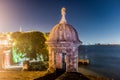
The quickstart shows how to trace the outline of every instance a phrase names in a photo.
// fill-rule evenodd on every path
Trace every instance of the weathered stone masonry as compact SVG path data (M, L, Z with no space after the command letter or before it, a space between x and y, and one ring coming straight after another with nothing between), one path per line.
M63 69L67 71L68 72L74 72L78 71L78 47L82 42L79 40L77 32L73 27L72 25L68 24L65 18L66 13L66 9L64 7L63 9L62 7L61 12L62 17L59 23L53 27L54 28L50 31L50 35L49 38L46 42L47 46L48 44L49 50L49 68L48 70L53 72L57 69Z

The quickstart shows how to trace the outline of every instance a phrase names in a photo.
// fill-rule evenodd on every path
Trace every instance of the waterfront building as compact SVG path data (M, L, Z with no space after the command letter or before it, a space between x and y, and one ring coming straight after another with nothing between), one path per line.
M12 49L12 44L11 43L9 34L5 33L7 34L1 35L0 36L0 69L4 69L10 66L11 62L11 57L12 59L11 55Z
M73 26L67 23L65 16L66 14L66 10L67 9L63 8L62 7L61 12L62 17L59 23L54 26L50 32L50 34L48 40L46 42L47 46L48 44L49 50L49 66L48 71L54 72L57 69L65 70L67 72L77 72L78 70L78 46L80 46L82 42L79 40L77 32Z

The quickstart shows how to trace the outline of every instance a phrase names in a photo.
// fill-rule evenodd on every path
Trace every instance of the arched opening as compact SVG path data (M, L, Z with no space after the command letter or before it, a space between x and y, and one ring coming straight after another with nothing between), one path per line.
M62 52L61 54L62 54L61 58L62 56L62 70L65 71L66 71L66 53Z

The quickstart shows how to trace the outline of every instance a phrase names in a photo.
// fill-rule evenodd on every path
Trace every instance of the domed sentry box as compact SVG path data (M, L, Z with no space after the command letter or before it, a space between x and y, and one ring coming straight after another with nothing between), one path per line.
M65 18L66 10L67 9L63 8L62 7L61 12L62 17L59 23L53 27L53 28L50 32L49 38L46 42L47 46L48 44L49 50L49 66L48 70L53 72L57 69L65 70L67 72L77 72L78 70L78 48L81 44L82 42L79 40L77 32L73 26L67 23L66 19Z

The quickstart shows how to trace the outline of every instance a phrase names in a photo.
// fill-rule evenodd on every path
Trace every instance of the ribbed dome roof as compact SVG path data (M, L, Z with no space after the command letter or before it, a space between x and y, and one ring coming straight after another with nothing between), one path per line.
M60 24L62 23L55 25L51 31L50 34L48 42L49 41L67 41L70 42L68 41L72 42L71 41L75 42L79 42L79 40L76 30L69 24Z
M77 31L76 31L74 27L73 29L73 26L67 23L66 18L65 20L65 16L66 12L65 14L66 9L64 8L62 8L61 11L62 16L61 20L58 24L54 26L50 32L50 35L48 41L53 42L58 42L62 41L63 43L63 41L68 42L80 42L79 38L78 37Z

